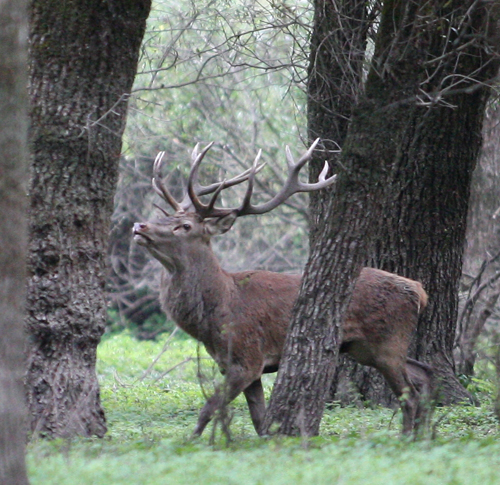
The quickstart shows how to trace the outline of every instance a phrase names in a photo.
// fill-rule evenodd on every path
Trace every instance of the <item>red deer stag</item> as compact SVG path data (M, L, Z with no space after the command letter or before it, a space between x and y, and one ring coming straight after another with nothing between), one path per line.
M198 146L194 149L186 196L181 203L175 200L162 182L160 168L163 152L155 160L153 188L176 212L171 215L161 208L165 218L159 223L134 223L134 240L148 250L164 267L160 292L161 305L179 327L204 344L226 378L225 392L218 390L207 401L200 413L194 434L201 434L217 409L235 399L242 391L245 395L254 427L259 434L265 411L265 402L261 379L262 373L277 372L293 306L298 294L301 276L263 271L227 272L222 269L211 248L210 237L228 232L238 217L269 212L295 193L322 189L332 184L336 176L326 178L327 164L316 183L302 183L299 179L299 171L311 157L318 139L295 165L288 147L289 176L285 185L273 199L259 206L251 205L251 199L255 175L264 165L258 165L260 150L251 169L232 179L203 187L196 181L200 163L212 144L199 153ZM410 433L423 419L426 407L421 396L430 384L430 367L406 357L409 343L420 313L426 305L427 296L420 283L376 269L364 268L357 281L344 325L341 352L347 352L360 363L378 368L402 403L404 433ZM248 180L248 188L241 206L233 209L215 207L217 197L223 189ZM199 196L213 194L209 203L204 205Z

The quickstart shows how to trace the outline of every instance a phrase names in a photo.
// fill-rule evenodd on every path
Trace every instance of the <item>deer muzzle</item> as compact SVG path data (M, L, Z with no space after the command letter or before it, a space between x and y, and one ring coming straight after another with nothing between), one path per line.
M141 245L145 245L149 242L153 240L152 239L148 234L148 224L146 223L134 223L133 227L133 231L132 231L134 236L133 238L135 242Z

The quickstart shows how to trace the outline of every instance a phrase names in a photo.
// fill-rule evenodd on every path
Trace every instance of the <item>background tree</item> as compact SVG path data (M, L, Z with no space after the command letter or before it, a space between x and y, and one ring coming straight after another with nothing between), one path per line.
M33 0L30 9L30 65L31 139L33 158L31 193L28 302L27 330L29 335L27 387L31 429L36 433L51 436L92 435L103 436L106 428L95 371L96 347L104 330L106 319L106 248L128 99L135 75L139 50L150 7L149 0L131 2L83 0L65 2Z
M25 463L25 411L22 378L24 373L23 356L24 341L22 328L25 300L25 261L27 241L27 226L26 215L27 203L25 182L26 178L27 142L26 44L27 23L26 3L14 0L1 0L0 5L0 107L0 212L6 222L0 234L0 338L0 483L7 485L28 485Z
M487 109L483 133L483 146L480 159L473 175L470 205L467 224L467 243L465 251L462 284L462 303L455 344L455 355L458 373L469 377L475 374L474 366L478 356L484 358L492 355L489 344L491 335L498 331L498 306L500 294L500 227L498 223L500 194L500 160L499 156L500 132L500 106L495 99ZM480 337L485 329L489 338L482 342Z
M407 135L401 152L395 159L389 207L384 213L372 258L381 268L400 273L421 281L431 297L428 308L419 323L413 355L418 359L432 364L440 387L440 401L444 403L465 401L471 399L456 378L453 352L458 312L459 289L466 232L466 223L472 176L481 148L484 113L498 69L497 32L498 4L493 2L487 6L472 1L463 5L456 2L443 6L437 1L426 19L450 26L446 40L437 31L415 24L413 38L419 48L427 48L427 58L413 73L419 81L414 106L402 107L402 120L407 120ZM416 5L415 12L422 12Z
M416 356L433 363L442 382L444 401L459 399L466 395L455 379L451 352L453 344L470 180L480 147L482 122L490 84L496 74L497 64L491 45L496 30L496 4L486 6L477 2L409 2L385 1L374 53L364 92L354 110L341 158L342 166L335 196L329 204L307 266L278 375L266 419L268 428L278 422L278 433L311 435L318 432L326 391L337 355L339 329L354 281L364 260L370 255L382 267L422 281L432 297L427 316L418 329ZM386 237L378 237L373 245L368 242L383 231ZM456 139L465 140L464 144L457 144Z

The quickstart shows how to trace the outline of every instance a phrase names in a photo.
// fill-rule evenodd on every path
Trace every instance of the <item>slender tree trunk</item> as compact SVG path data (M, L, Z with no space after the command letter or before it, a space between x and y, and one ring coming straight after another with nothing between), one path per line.
M319 153L311 163L310 179L315 182L326 158L331 166L336 167L340 159L340 151L345 141L352 112L363 89L363 68L366 62L366 48L368 32L373 25L379 6L379 2L373 3L371 12L367 10L366 2L359 0L338 0L332 1L318 0L314 3L314 16L309 63L307 92L308 98L308 130L310 142L320 136L325 151ZM387 405L395 404L392 393L382 377L377 371L358 364L346 355L341 355L332 382L329 399L339 400L344 404L350 404L361 395L363 399ZM320 222L325 216L325 212L328 201L336 193L332 187L326 192L311 192L310 197L310 242L312 247L317 236Z
M107 274L106 248L128 98L136 71L139 50L150 8L150 0L125 1L70 0L66 2L33 0L31 6L30 56L31 138L34 159L32 176L27 330L29 335L27 387L31 430L38 434L51 436L92 435L102 436L106 431L105 417L101 406L95 368L96 348L104 329L106 318L105 286Z
M500 251L500 124L500 103L495 99L486 110L483 133L483 141L480 159L474 171L471 189L470 205L467 224L467 242L464 257L464 271L467 276L472 277L478 273L485 260L489 259Z
M25 300L25 264L27 240L27 222L26 217L27 203L25 183L27 166L27 109L26 74L27 22L26 3L18 0L0 0L0 97L0 213L4 222L0 235L0 421L0 483L4 485L28 485L25 465L26 413L22 380L24 372L23 352L24 348L23 323Z
M375 233L376 223L382 215L385 188L390 179L392 159L402 140L396 135L388 142L383 133L402 134L396 128L402 122L399 111L388 101L404 94L398 91L367 89L352 117L351 126L344 145L342 160L343 169L339 174L335 196L327 208L328 217L321 226L304 274L302 286L292 319L281 364L266 415L265 427L267 431L290 435L317 435L324 407L324 403L334 374L339 344L339 331L352 291L354 283L366 258L369 242Z

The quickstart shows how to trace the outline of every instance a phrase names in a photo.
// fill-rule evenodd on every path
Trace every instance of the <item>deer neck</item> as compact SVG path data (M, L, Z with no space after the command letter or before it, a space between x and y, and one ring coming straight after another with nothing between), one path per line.
M234 285L233 281L229 274L224 271L212 250L209 244L201 249L183 251L182 263L177 265L175 271L170 271L162 279L160 294L163 308L177 324L181 328L198 340L202 341L208 347L210 346L211 334L218 323L217 316L221 310L225 306Z

